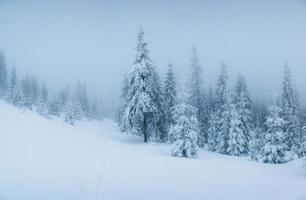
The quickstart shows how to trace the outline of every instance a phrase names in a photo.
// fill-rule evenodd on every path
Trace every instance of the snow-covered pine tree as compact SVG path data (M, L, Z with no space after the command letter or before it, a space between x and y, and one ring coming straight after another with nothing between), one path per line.
M1 50L0 52L0 98L4 98L6 95L6 94L8 87L8 81L7 72L7 68L5 60L4 54Z
M219 76L218 81L215 98L215 112L211 115L209 123L208 136L208 146L210 150L215 151L226 154L227 153L230 125L230 108L231 108L229 99L229 93L227 88L227 84L228 76L224 62L221 66L221 71Z
M216 151L223 154L227 154L228 152L229 145L228 143L230 138L229 137L231 125L231 120L232 122L231 115L231 107L232 107L230 95L228 91L226 91L225 97L227 98L223 106L222 104L219 110L217 110L217 134L217 138Z
M196 158L197 156L197 142L199 131L199 124L196 117L196 109L189 105L183 103L176 106L173 113L174 122L171 126L170 130L170 134L173 138L173 142L171 151L171 155L174 156L181 157Z
M230 117L231 115L230 124L229 138L228 143L227 154L236 156L245 155L246 155L249 149L248 145L248 141L247 136L243 130L244 126L243 125L243 121L242 123L241 118L238 113L236 106L233 104L231 104L231 108Z
M156 74L155 67L152 61L149 56L149 51L147 48L147 44L144 40L144 32L142 28L138 34L136 52L137 50L136 58L133 67L129 71L127 78L127 85L128 83L127 92L123 104L123 115L121 121L121 129L136 135L140 135L144 136L145 143L149 138L155 140L161 140L157 136L161 135L158 125L158 121L162 120L161 102L157 102L161 94L157 93L160 87L158 82L156 80Z
M205 115L204 108L204 93L202 75L202 69L198 61L198 56L196 47L193 47L192 51L191 64L191 74L189 83L188 100L187 102L196 109L196 114L198 121L200 125L200 132L198 141L198 145L202 147L203 147L206 142L207 139L205 133L205 124L204 120L205 118L204 113Z
M175 76L173 70L173 66L174 65L170 64L168 66L168 72L167 72L165 81L164 86L164 101L163 108L165 119L165 131L167 135L165 137L166 140L168 138L168 134L171 124L173 124L173 117L172 115L175 107L177 103L176 98L176 87Z
M247 88L247 86L245 78L240 75L239 76L236 85L235 90L234 103L236 107L236 109L238 113L238 117L241 124L239 125L241 130L244 135L245 136L241 137L247 141L242 142L245 144L243 154L247 153L249 149L248 144L250 140L251 136L251 133L253 129L253 119L251 110L252 108L251 104L252 104Z
M152 68L154 69L154 77L153 75L154 84L153 88L155 92L155 96L154 100L156 103L159 115L159 117L157 118L152 118L153 122L154 125L155 123L155 127L152 127L156 130L154 135L152 135L152 139L153 137L155 141L166 141L167 137L166 138L165 123L165 117L164 112L162 108L164 100L164 98L162 88L160 75L157 72L156 68Z
M72 125L74 125L76 120L81 120L82 118L83 113L82 112L82 106L79 100L78 94L76 93L74 93L68 101L65 108L64 113L64 121Z
M205 142L207 145L209 141L208 140L210 136L208 135L210 134L209 131L211 117L212 115L215 111L215 102L213 90L211 86L210 86L207 94L204 99L204 115L203 113L204 135Z
M286 143L290 150L292 150L297 153L299 146L301 138L301 130L300 126L299 113L297 105L297 99L295 91L292 83L290 70L288 66L287 62L285 63L284 72L284 77L282 95L282 118L287 122L284 128L286 133L285 138Z
M280 117L280 113L283 112L281 108L277 106L275 100L274 101L273 105L269 106L269 115L267 118L265 123L267 131L265 134L262 148L261 149L261 158L262 162L274 164L283 163L287 162L287 153L288 147L285 142L285 135L284 128L286 124L286 121Z

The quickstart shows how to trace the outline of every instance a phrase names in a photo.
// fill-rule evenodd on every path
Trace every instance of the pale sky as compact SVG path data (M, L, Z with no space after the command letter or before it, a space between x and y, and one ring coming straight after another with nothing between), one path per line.
M90 92L102 97L108 112L113 111L119 95L123 75L132 64L135 56L135 45L136 35L140 26L144 28L152 59L163 77L167 64L171 61L175 68L178 77L187 76L192 45L197 46L202 67L205 86L215 85L221 61L224 60L230 73L231 84L235 80L239 72L247 77L250 90L253 97L268 97L271 91L280 89L283 73L283 64L287 60L294 76L294 82L300 94L301 103L305 105L306 95L306 1L300 0L197 0L193 1L181 0L157 0L153 1L119 0L60 0L0 0L0 47L4 49L9 64L15 63L18 70L23 73L28 72L35 75L41 80L45 80L52 86L64 85L68 83L73 84L79 79L86 83Z

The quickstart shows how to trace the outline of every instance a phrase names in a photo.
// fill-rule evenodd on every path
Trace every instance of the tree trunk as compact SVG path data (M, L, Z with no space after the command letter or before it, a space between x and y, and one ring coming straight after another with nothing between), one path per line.
M147 113L144 113L143 129L144 138L144 142L147 143L148 141L147 125L147 115L148 117Z

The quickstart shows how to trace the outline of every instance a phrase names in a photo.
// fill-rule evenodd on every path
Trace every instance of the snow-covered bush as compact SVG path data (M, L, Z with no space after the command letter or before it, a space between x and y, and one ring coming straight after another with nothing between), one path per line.
M171 140L174 141L172 145L171 154L173 156L181 157L196 158L197 156L197 142L199 131L199 125L198 121L196 117L196 112L195 108L189 105L183 104L178 104L175 108L173 115L174 121L174 125L171 126L170 131Z

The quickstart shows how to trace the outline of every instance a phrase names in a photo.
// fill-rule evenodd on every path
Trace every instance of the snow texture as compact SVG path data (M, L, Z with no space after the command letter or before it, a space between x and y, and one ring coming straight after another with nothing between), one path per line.
M141 137L130 136L120 133L119 129L113 121L105 119L102 123L96 122L79 122L75 126L71 126L60 119L48 120L31 111L23 113L15 107L0 102L0 119L1 123L0 142L0 200L7 200L103 200L133 200L137 199L156 200L184 200L188 199L197 200L209 199L218 200L301 200L306 199L306 171L301 160L297 160L281 165L270 165L250 161L245 157L234 157L206 151L201 148L198 152L198 159L187 159L168 156L171 146L164 144L144 144Z

